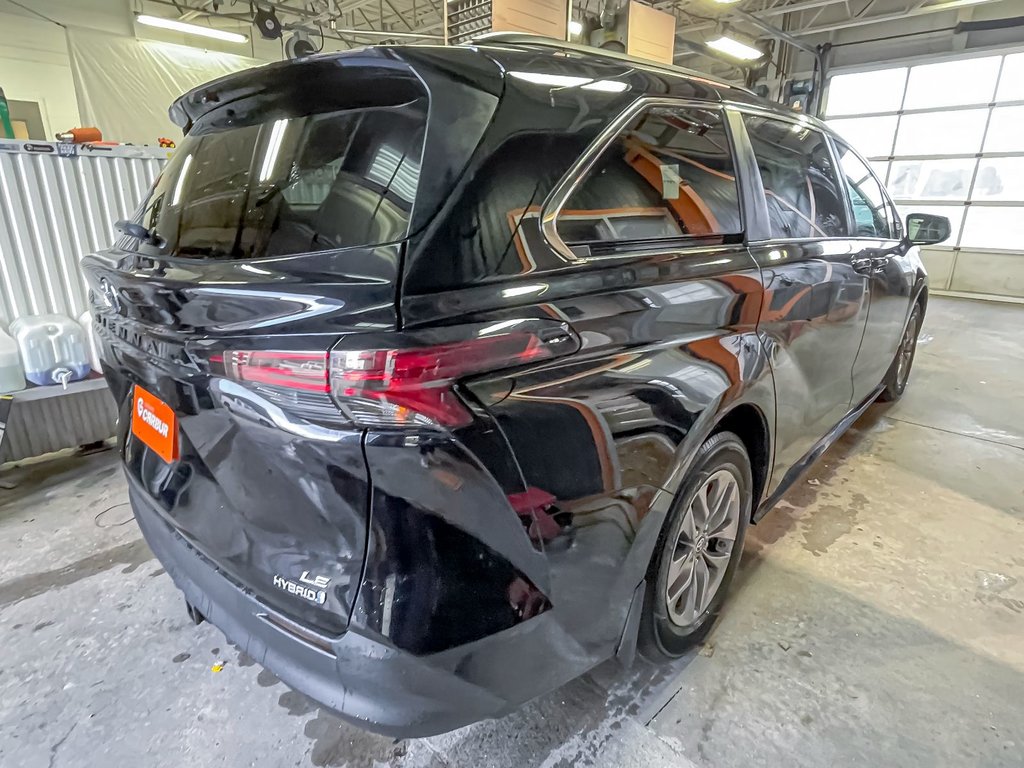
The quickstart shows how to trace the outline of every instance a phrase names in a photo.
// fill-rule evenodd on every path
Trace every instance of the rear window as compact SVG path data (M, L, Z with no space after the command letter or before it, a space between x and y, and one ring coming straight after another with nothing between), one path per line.
M204 128L201 122L183 141L143 206L140 222L163 239L158 254L198 258L239 259L280 256L393 242L406 238L419 180L428 104L425 96L397 105L369 107L292 116L273 110L264 121Z

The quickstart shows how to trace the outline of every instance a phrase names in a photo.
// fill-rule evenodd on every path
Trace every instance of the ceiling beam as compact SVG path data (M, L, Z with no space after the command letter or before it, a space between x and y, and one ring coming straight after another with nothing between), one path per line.
M333 29L328 29L323 32L324 37L342 41L349 45L349 41L342 36L372 39L385 39L444 40L443 34L428 34L433 30L443 27L443 21L432 24L421 27L415 32L396 32L388 30L376 30L371 28L363 29L352 29L337 27ZM223 18L244 23L251 23L251 18L244 14L206 10L200 11L200 15L215 18ZM198 10L194 8L187 8L178 0L146 0L148 2L160 5L173 7L179 10ZM317 15L306 12L303 18L308 21L318 19ZM368 5L371 0L360 5ZM284 9L278 6L279 11Z
M733 9L730 13L730 17L739 19L766 32L772 37L787 43L799 49L812 54L816 54L816 49L768 22L758 17L739 9Z
M793 31L792 35L804 37L863 26L898 21L911 17L925 15L958 9L965 6L976 4L977 0L952 0L952 2L946 2L930 5L919 3L914 7L901 12L893 12L870 16L860 17Z

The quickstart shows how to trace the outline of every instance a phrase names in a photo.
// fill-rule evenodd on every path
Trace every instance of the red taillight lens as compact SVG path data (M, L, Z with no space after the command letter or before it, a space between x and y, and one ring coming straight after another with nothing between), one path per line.
M328 352L248 351L234 350L223 354L223 364L227 375L236 380L268 385L282 388L325 393L330 391L328 376Z
M340 350L332 351L330 378L334 398L358 423L368 426L407 426L432 423L451 428L471 423L472 418L462 401L450 387L456 379L470 374L511 367L552 357L561 351L560 344L568 347L573 338L566 332L546 341L536 334L528 332L514 332L450 343L403 349Z
M580 342L565 325L543 321L527 320L502 323L502 331L511 324L530 328L487 335L493 327L465 326L444 331L448 338L470 337L438 344L421 344L421 337L415 334L375 336L359 334L350 338L362 341L401 340L403 347L342 348L327 352L264 350L232 350L209 356L210 362L223 367L224 375L237 381L251 383L276 405L315 421L335 421L345 415L352 424L368 427L441 426L451 428L469 424L473 417L452 386L456 380L469 375L513 367L577 350Z

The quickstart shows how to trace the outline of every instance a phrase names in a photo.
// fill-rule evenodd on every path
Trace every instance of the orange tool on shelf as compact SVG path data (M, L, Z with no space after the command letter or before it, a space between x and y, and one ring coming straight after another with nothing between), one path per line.
M81 127L77 128L73 128L67 131L56 134L57 141L65 143L72 143L77 144L99 142L103 142L102 132L97 127Z

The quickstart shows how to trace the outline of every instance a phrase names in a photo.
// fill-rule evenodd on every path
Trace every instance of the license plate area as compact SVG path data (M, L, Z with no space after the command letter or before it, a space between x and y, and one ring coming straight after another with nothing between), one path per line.
M177 420L175 412L168 404L139 385L135 385L132 393L131 427L132 434L168 464L174 463L179 458L179 445Z

